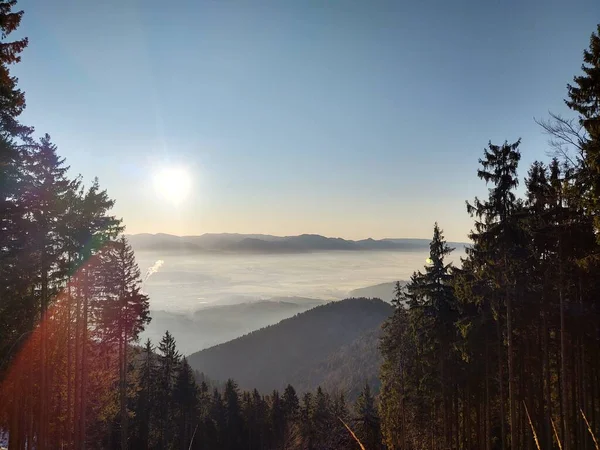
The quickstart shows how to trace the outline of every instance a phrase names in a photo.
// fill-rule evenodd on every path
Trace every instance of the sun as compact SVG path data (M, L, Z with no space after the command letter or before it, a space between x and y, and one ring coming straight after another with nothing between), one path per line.
M159 197L175 205L179 205L188 197L191 190L192 180L189 172L185 167L171 166L159 168L154 174L153 179L154 189Z

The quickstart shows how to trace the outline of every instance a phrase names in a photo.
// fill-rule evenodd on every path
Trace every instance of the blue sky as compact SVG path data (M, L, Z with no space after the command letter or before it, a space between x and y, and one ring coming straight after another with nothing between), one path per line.
M26 11L19 33L31 39L21 64L13 70L28 98L23 120L40 134L49 132L74 174L81 173L88 182L95 176L117 202L116 214L124 219L128 232L163 232L181 234L224 232L287 234L314 233L351 238L376 237L430 237L436 219L451 240L464 240L472 224L463 202L487 191L476 175L477 161L489 139L496 143L523 138L521 176L533 159L546 159L547 139L532 118L546 118L548 110L565 113L566 85L581 67L582 53L600 17L598 0L503 0L348 1L271 0L141 1L21 0L18 6ZM158 195L152 181L159 167L184 166L192 178L192 188L184 200L175 205Z

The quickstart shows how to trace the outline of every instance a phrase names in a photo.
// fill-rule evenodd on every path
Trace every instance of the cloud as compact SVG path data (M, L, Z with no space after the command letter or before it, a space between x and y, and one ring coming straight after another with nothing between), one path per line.
M159 259L147 270L144 280L145 281L152 275L157 272L164 263L164 261Z

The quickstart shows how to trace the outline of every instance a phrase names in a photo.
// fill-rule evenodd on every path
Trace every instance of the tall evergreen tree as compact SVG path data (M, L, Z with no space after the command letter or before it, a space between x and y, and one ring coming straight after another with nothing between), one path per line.
M105 340L114 342L118 345L119 361L119 379L121 448L125 450L128 446L128 423L127 398L128 376L128 349L131 343L137 341L139 334L150 320L148 308L148 297L141 292L141 276L131 247L123 235L119 240L107 244L100 252L98 256L101 263L97 266L100 272L95 275L97 280L96 285L106 285L108 289L103 292L103 300L98 307L101 322L106 332Z
M155 376L156 372L156 365L154 349L149 338L144 345L141 357L141 363L139 369L139 389L135 400L134 435L132 447L147 450L152 448L151 430L153 425L152 421L156 414L154 408L157 391L156 380Z
M176 342L172 335L166 331L158 346L158 352L157 377L158 381L157 408L159 418L158 423L159 445L161 449L167 449L173 441L175 434L175 413L173 403L173 394L174 388L181 362L181 357L176 348Z
M243 424L241 416L240 394L237 384L233 379L229 379L226 383L223 395L225 410L226 439L224 448L227 450L236 450L241 448L242 446Z
M194 432L199 423L199 392L193 374L192 370L187 362L186 358L183 358L174 387L173 394L173 406L176 413L177 429L177 433L174 440L176 444L175 448L186 450L191 446Z
M354 416L355 432L363 445L369 449L381 449L382 445L380 422L377 409L375 404L375 400L371 392L370 385L366 383L354 406L355 411Z
M596 229L600 228L600 23L595 33L591 34L589 47L583 51L582 74L574 77L573 84L568 85L568 98L565 103L573 110L579 114L579 121L587 133L586 138L582 144L583 156L583 162L578 174L580 183L585 187L583 200L589 212L596 220Z
M497 304L495 314L500 322L505 317L506 328L509 399L509 409L511 446L515 447L517 440L516 372L514 366L514 312L513 308L514 298L517 291L515 281L520 275L511 269L510 260L521 258L520 249L519 224L515 219L518 206L514 190L518 185L517 170L520 157L519 140L512 144L505 143L501 146L490 144L484 152L484 158L480 159L481 168L476 174L488 184L492 184L487 201L482 202L477 197L472 205L467 203L468 212L477 218L475 225L476 229L470 236L474 243L473 247L468 250L468 256L476 260L483 270L481 273L493 280L502 289L504 302L502 311ZM499 382L503 385L503 374L499 375Z

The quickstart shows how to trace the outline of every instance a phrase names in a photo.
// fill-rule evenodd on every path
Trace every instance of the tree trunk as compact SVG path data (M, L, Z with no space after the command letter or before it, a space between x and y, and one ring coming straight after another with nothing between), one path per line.
M80 445L80 430L81 400L81 326L81 302L82 294L81 286L78 286L76 290L76 296L77 294L75 317L75 366L74 395L74 416L73 414L74 425L71 431L72 435L70 442L72 442L75 449L78 449ZM77 284L81 283L81 277L76 282Z
M568 405L567 393L566 358L566 349L565 310L565 302L563 290L563 275L562 252L562 240L559 236L559 280L558 284L560 315L560 331L561 375L561 394L563 437L563 450L570 450L569 440L570 432L569 422L567 417Z
M87 362L88 326L88 276L85 272L84 277L83 315L82 325L81 368L81 399L80 416L79 439L79 444L78 449L85 450L86 444L86 427L87 393L87 380L88 376L87 369Z
M544 400L543 404L545 405L544 429L545 433L545 448L552 449L552 431L551 418L552 408L551 385L551 372L549 356L548 334L549 332L547 322L546 313L544 309L542 312L542 331L543 335L542 344L542 353L544 377L543 383L544 389Z
M72 376L72 361L71 338L71 286L69 282L67 286L67 301L66 299L67 319L66 343L67 349L67 365L66 369L67 385L67 398L66 411L65 430L66 448L71 448L71 435L72 421L71 417L72 397L71 392L72 388L72 384L71 380Z
M499 401L501 425L501 449L504 450L505 448L506 430L505 424L504 385L504 377L502 352L503 344L502 335L500 325L500 318L496 321L497 327L498 349L498 371L499 381L498 379L499 387Z
M121 360L120 369L120 399L121 421L121 450L127 450L128 427L127 404L126 390L127 386L127 341L126 330L121 334L120 345L120 362Z
M490 422L490 407L489 376L489 353L488 334L486 330L485 336L486 340L485 345L485 413L484 428L485 426L484 434L485 446L486 450L491 450Z
M45 242L42 243L41 268L41 288L40 311L40 397L39 399L40 403L38 419L38 432L37 450L45 450L46 446L47 411L47 369L47 335L47 329L46 316L48 297L48 274L45 265Z
M506 294L505 300L507 319L507 335L508 345L507 358L508 370L509 392L510 434L511 441L510 446L511 449L516 449L517 437L517 421L515 395L515 390L516 388L514 374L513 338L512 323L512 298L509 292Z

